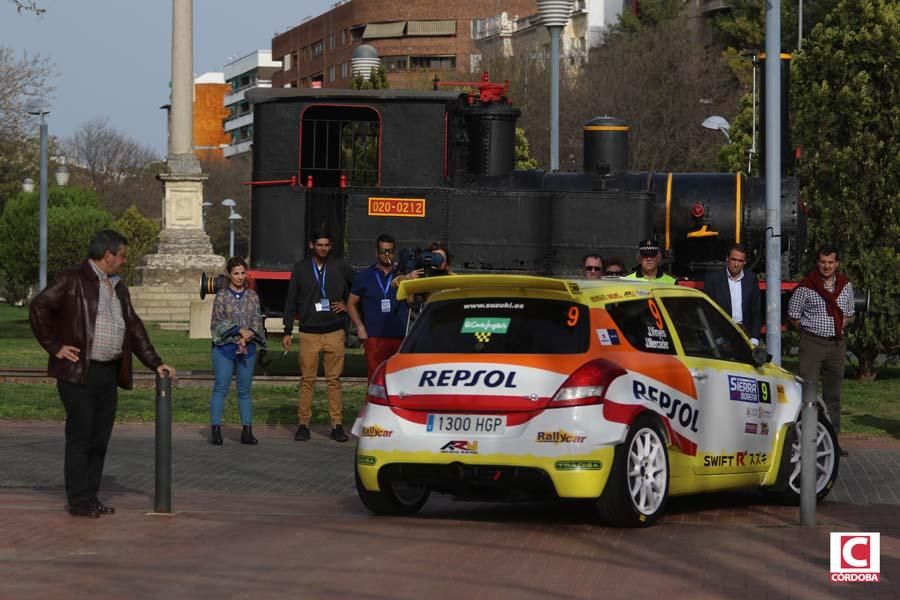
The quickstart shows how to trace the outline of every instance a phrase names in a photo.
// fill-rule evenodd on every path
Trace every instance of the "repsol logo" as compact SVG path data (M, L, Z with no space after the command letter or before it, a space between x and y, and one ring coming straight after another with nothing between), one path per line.
M633 384L633 394L635 399L651 402L657 405L670 420L676 420L683 427L688 428L694 432L698 432L697 425L699 411L679 398L671 396L667 393L651 385L634 379Z
M478 370L472 371L464 369L447 369L443 370L426 370L422 372L418 387L454 387L458 386L473 387L481 383L488 388L516 388L515 378L517 373L513 371L505 372L501 370Z

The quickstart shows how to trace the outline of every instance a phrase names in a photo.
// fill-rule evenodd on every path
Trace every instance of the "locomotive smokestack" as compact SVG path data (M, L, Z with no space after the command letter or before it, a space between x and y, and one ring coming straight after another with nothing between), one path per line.
M615 175L626 171L628 158L628 136L629 126L623 121L613 117L605 116L594 118L583 125L583 142L584 148L583 171L590 175Z

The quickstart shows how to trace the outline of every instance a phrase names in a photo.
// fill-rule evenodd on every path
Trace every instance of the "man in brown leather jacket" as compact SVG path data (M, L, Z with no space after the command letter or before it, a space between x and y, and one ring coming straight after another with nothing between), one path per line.
M161 376L175 377L175 370L163 362L150 342L142 321L134 311L127 288L117 275L126 258L127 239L115 231L106 230L98 233L89 244L89 258L78 266L63 270L30 304L30 323L36 339L49 354L48 374L56 379L61 400L66 410L65 484L70 515L94 518L115 512L114 508L101 502L98 497L105 455L115 418L117 403L117 386L132 389L132 353Z

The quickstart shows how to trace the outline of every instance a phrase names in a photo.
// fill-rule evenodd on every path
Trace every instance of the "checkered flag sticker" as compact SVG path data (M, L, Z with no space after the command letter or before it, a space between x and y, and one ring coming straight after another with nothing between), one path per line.
M491 332L475 332L475 337L478 342L485 343L489 342L491 338Z

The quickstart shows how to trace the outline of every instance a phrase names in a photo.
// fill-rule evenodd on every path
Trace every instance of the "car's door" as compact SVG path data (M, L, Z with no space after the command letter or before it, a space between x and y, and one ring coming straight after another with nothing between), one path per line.
M776 389L774 379L753 365L750 342L723 313L706 298L672 290L658 292L659 299L677 337L679 353L695 381L703 426L699 432L698 450L694 470L696 474L711 475L729 473L748 473L764 471L769 468L774 413L773 396Z

